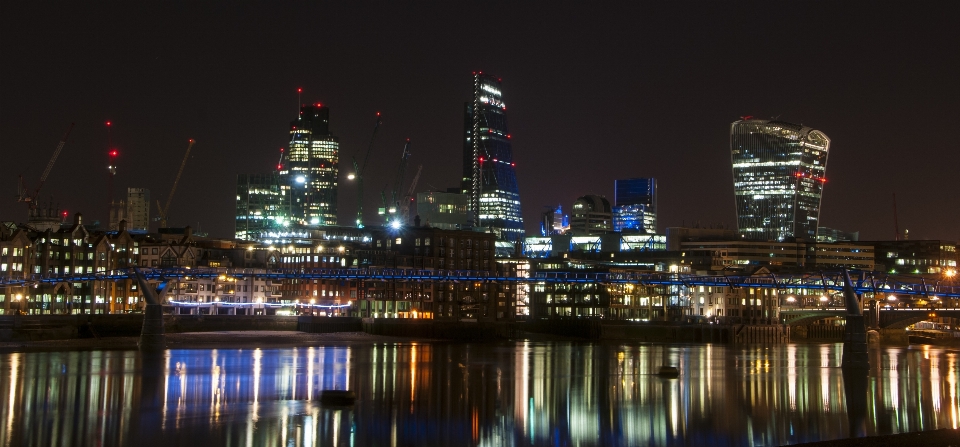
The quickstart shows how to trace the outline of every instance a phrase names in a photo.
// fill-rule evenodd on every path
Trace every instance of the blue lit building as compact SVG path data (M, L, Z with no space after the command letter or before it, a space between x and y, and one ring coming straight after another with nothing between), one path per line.
M475 72L474 79L473 99L465 104L462 192L468 196L469 211L472 215L474 226L492 230L500 240L513 242L523 238L524 230L512 151L505 113L506 107L503 101L500 78Z
M657 207L657 197L656 178L631 178L629 179L615 180L615 196L613 212L613 231L632 233L656 233L657 227L656 211Z
M749 240L783 241L795 238L816 241L822 192L826 179L825 175L830 139L821 132L805 126L778 121L745 119L731 123L730 142L738 228L742 237Z

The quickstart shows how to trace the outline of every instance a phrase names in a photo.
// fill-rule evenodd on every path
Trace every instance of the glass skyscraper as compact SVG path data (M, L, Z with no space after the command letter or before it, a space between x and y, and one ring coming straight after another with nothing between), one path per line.
M337 225L337 198L339 151L338 139L329 132L329 109L319 104L305 105L301 108L298 119L291 122L289 147L284 153L279 170L281 189L290 197L291 221L311 225Z
M628 179L615 180L615 196L613 212L613 221L614 231L623 232L656 233L657 227L656 213L657 207L657 197L656 178L632 178Z
M266 174L239 174L237 178L237 202L235 232L235 238L243 240L262 240L271 232L284 231L289 224L289 202L282 191L279 177L277 172Z
M524 230L512 151L505 113L506 107L502 98L501 80L493 76L474 73L473 100L465 104L462 192L468 196L469 209L475 226L492 229L500 240L515 241L523 238Z
M744 238L754 240L782 241L792 238L816 240L822 192L826 179L825 175L830 139L820 131L800 125L777 121L751 119L749 117L732 123L730 138L738 229Z

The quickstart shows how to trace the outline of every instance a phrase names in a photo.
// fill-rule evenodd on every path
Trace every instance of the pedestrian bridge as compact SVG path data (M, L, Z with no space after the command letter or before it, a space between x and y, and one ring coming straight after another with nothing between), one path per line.
M469 270L408 269L392 268L283 269L215 268L140 268L146 280L165 282L177 279L226 277L241 278L257 278L275 280L343 280L445 282L565 283L634 284L645 286L701 286L795 290L844 291L845 281L843 271L793 274L737 275L704 275L658 272L641 273L625 272L612 273L568 272L536 272L530 276L509 275ZM960 284L907 275L892 275L881 272L850 271L853 289L859 295L866 293L875 294L894 293L898 295L933 297L955 299L960 297ZM63 275L36 274L20 278L0 278L0 286L13 286L68 283L92 281L115 281L135 278L134 268L91 273Z
M871 315L871 311L864 311L869 327L888 329L902 329L918 322L936 318L947 317L960 320L960 309L945 309L941 308L929 309L907 308L881 308L876 316ZM780 314L783 321L790 326L796 326L807 325L819 320L834 317L846 317L847 311L843 308L812 308L808 309L781 309Z

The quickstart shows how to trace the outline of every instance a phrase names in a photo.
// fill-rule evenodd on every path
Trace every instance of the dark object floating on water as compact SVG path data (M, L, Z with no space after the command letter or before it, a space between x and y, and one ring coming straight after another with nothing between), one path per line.
M680 371L678 367L672 366L661 366L658 373L659 377L672 378L676 378L680 376Z
M320 394L319 399L322 404L336 406L350 406L354 404L356 400L356 396L355 392L347 390L323 390Z

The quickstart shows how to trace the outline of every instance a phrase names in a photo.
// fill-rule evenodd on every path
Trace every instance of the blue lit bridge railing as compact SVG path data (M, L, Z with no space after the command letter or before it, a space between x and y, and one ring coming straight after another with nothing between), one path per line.
M140 268L146 279L156 281L187 280L193 278L256 278L272 280L307 279L385 281L472 282L565 283L631 284L647 286L698 286L758 288L785 290L819 290L833 292L842 291L845 285L842 272L764 275L735 275L721 276L655 272L650 273L538 272L529 277L501 275L469 270L397 269L387 268L284 269L207 268ZM857 293L887 294L947 298L953 299L960 298L960 284L921 277L874 272L856 271L850 273ZM21 279L0 278L0 287L96 281L116 281L132 278L134 274L132 268L104 272L51 276L34 275Z

